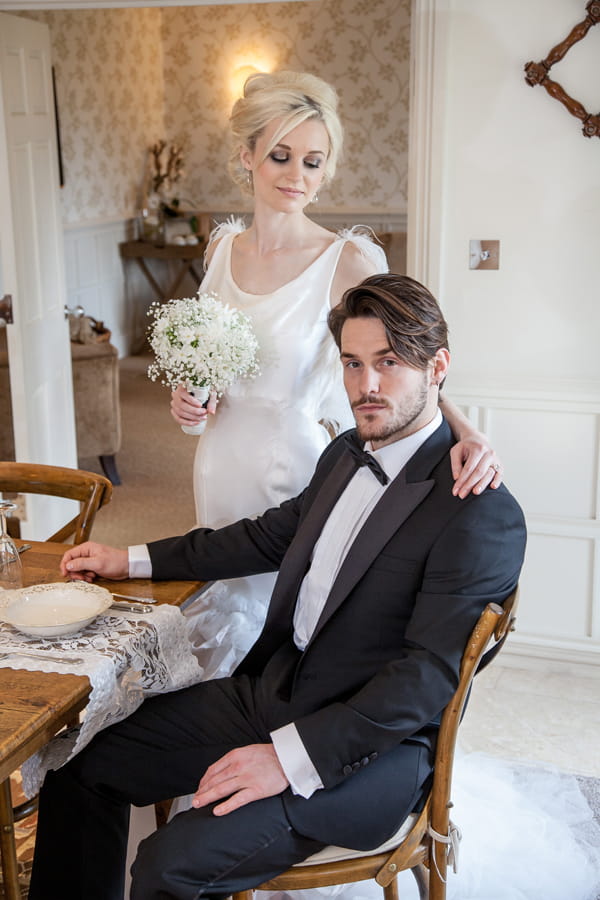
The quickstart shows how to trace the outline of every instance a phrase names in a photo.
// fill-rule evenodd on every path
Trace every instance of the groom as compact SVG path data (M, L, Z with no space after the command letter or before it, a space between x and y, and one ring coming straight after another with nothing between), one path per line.
M122 899L129 807L197 791L192 806L142 843L133 869L132 900L216 898L259 884L329 843L368 850L385 841L420 801L429 777L438 716L455 689L461 655L468 636L487 602L502 603L516 586L526 545L522 511L504 486L462 499L453 496L449 454L453 436L438 410L438 393L450 363L446 324L435 300L423 286L408 277L378 274L346 293L328 320L340 352L346 387L358 429L334 440L322 456L305 492L254 520L244 520L219 530L202 529L141 548L153 578L209 580L279 570L263 631L233 677L211 681L146 701L130 718L104 731L65 767L48 774L42 792L30 900L118 900ZM138 548L122 551L89 542L66 552L62 572L79 577L127 578Z

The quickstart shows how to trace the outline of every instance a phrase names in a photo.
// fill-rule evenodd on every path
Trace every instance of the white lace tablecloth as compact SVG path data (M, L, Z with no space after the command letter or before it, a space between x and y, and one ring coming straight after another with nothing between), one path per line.
M88 676L92 689L79 726L62 732L41 751L27 761L22 768L23 788L28 797L38 792L47 770L58 768L86 745L98 731L128 716L139 706L146 697L187 687L201 680L203 671L192 651L186 631L185 620L179 608L163 604L153 608L149 614L110 610L99 616L81 632L51 641L22 634L6 624L0 622L0 667L46 672L69 673ZM59 661L60 656L79 657L84 661L79 664ZM35 654L35 658L12 654L19 651ZM1 658L1 653L11 653L7 658Z

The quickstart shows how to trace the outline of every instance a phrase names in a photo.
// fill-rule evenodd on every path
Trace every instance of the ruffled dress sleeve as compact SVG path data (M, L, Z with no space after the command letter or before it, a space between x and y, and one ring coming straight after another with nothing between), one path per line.
M218 240L227 235L232 234L239 234L246 230L246 224L243 218L231 215L227 220L216 225L210 233L204 255L204 272L208 267L207 254L212 245Z
M337 233L340 239L351 243L360 251L362 255L376 267L377 273L387 273L389 268L385 253L375 233L369 226L361 225L357 225L350 228L341 230Z

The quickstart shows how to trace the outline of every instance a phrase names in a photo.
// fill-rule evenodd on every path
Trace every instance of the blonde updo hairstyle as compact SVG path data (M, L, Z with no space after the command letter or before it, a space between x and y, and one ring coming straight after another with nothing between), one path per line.
M254 152L257 139L274 119L281 118L281 123L265 152L264 159L287 133L309 119L318 119L325 126L329 139L329 153L325 164L324 181L333 177L342 149L343 133L337 110L338 95L331 86L315 75L290 71L277 71L272 73L258 73L250 76L245 83L243 96L234 103L230 118L232 148L229 163L229 172L235 183L246 193L252 193L252 186L246 170L240 161L240 150L247 148Z

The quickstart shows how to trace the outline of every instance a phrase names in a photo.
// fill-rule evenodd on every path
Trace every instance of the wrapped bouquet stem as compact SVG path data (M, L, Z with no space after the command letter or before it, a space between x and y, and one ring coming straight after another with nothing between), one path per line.
M201 402L205 408L208 404L211 391L209 387L205 386L195 386L187 381L186 387L189 393ZM203 433L206 427L207 418L195 425L181 425L181 430L188 435L199 435Z
M222 303L215 293L199 291L197 297L168 300L165 304L153 303L148 313L153 319L149 332L149 342L156 358L147 371L152 381L159 379L173 391L180 384L185 384L189 392L205 403L213 390L219 398L232 383L241 377L254 377L258 372L258 344L250 320L245 314ZM204 430L205 421L196 426L182 426L182 430L190 434L200 434Z

